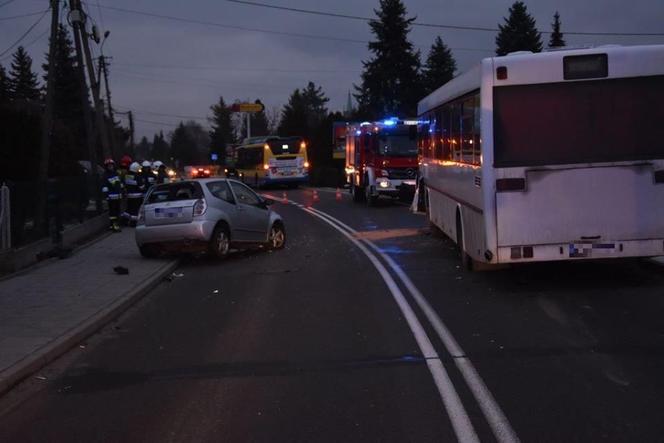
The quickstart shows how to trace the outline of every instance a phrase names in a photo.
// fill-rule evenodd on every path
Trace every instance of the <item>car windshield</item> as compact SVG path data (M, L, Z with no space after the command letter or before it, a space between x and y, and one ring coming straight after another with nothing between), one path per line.
M405 133L381 133L378 137L378 153L385 156L404 157L416 157L418 153L417 140L413 134Z

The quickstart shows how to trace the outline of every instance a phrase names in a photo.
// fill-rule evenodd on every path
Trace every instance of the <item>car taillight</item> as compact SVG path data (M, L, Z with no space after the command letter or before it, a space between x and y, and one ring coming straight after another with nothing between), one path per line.
M526 191L526 183L525 178L505 178L501 179L496 179L496 192L503 192Z
M144 224L145 220L145 207L142 205L139 210L137 223L140 224Z
M195 203L193 207L193 216L199 216L204 214L207 208L207 204L205 200L206 199L200 199L195 202Z

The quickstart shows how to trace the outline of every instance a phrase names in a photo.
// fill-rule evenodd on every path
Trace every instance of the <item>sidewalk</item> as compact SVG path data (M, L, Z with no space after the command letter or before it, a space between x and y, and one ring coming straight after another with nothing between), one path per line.
M174 270L177 264L177 260L148 260L141 257L135 244L133 229L125 228L123 232L107 236L80 250L67 259L54 261L0 282L0 395L16 383L65 352L117 316ZM112 269L117 266L129 268L129 275L118 275Z

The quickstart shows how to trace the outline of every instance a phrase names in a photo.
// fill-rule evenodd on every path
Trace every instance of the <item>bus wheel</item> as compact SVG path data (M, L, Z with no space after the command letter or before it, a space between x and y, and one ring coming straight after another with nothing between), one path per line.
M460 215L457 211L456 228L456 238L458 249L460 255L462 267L464 269L471 271L473 270L473 260L467 253L464 247L464 233Z

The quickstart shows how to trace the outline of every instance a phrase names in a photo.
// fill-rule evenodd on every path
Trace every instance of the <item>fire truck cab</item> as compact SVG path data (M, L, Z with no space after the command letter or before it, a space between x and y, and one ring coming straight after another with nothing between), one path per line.
M377 122L366 122L355 124L349 124L346 139L346 177L355 202L365 201L370 206L375 204L380 196L387 196L398 199L402 192L414 191L417 182L418 160L417 131L417 120L402 120L391 118Z

